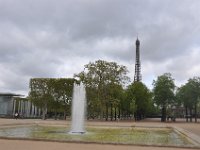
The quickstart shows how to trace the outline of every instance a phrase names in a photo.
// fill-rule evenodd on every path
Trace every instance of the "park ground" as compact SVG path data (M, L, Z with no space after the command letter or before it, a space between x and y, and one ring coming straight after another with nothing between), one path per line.
M190 150L192 149L185 148L165 147L143 146L121 145L114 145L98 144L94 144L72 143L67 143L53 142L39 141L17 140L4 139L0 139L0 150L80 150L78 149L85 150L112 150L110 149L119 150L174 150L179 150L183 149L186 150ZM146 119L144 120L139 122L129 121L121 121L115 122L107 121L109 122L101 121L87 121L86 125L91 126L99 126L118 127L135 126L156 127L173 127L177 128L181 130L194 140L200 143L200 123L186 123L184 119L180 119L175 122L171 122L161 123L160 120L156 119ZM70 123L69 121L57 120L50 120L28 119L17 119L19 120L11 119L0 119L0 127L20 125L36 124L40 124L61 126L66 125L67 127Z

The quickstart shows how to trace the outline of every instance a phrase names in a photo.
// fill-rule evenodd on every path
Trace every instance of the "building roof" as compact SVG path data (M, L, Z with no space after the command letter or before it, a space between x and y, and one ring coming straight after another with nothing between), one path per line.
M12 93L0 93L0 96L23 96L23 95Z

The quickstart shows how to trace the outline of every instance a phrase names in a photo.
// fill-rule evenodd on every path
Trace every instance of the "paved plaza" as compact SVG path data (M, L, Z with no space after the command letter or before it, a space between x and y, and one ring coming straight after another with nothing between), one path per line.
M0 139L0 150L36 150L34 149L41 150L68 150L66 149L73 150L79 150L77 149L86 150L103 150L101 149L108 150L112 149L119 150L173 150L171 149L179 150L183 149L185 150L190 149L186 148L164 147L143 146L139 146L117 145L108 145L94 144L72 143L51 142L39 141L17 140L4 139ZM87 126L102 126L115 127L113 126L120 127L136 126L155 127L172 127L177 128L182 131L193 139L200 143L200 123L186 123L185 120L177 120L177 122L172 122L162 123L158 121L160 120L150 119L146 119L146 120L138 122L128 121L111 122L89 121L87 122ZM51 120L28 119L17 119L19 120L11 119L0 119L0 127L16 126L32 124L41 124L57 126L67 126L71 123L69 121Z

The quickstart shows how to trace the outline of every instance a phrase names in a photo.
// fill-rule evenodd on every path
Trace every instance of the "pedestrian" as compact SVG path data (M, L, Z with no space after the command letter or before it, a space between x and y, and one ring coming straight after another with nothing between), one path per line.
M16 120L17 120L19 116L20 115L16 112L14 116Z

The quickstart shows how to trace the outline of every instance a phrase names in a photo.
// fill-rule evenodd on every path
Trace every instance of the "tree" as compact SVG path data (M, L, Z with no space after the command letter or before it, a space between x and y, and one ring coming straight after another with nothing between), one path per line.
M106 100L107 98L107 105L109 105L110 109L110 115L111 121L112 121L114 117L114 121L115 120L120 117L120 102L123 100L124 96L124 90L122 86L118 84L112 83L108 84L106 87L107 95Z
M189 104L192 104L187 102L189 102L188 99L187 88L189 88L185 85L182 86L177 89L176 96L177 102L180 107L182 104L185 108L186 115L185 113L186 117L186 121L188 122L188 108L190 108L193 106Z
M188 83L187 83L189 87L188 90L189 88L189 92L188 95L189 93L189 98L194 107L194 112L195 122L197 122L197 106L199 101L200 95L200 79L199 77L195 77L193 78L188 80Z
M109 107L112 108L114 104L116 107L116 102L120 99L116 100L116 96L115 94L114 96L112 91L116 88L113 87L117 87L116 89L120 89L119 87L122 86L129 81L129 79L126 75L128 71L126 67L118 64L114 62L109 62L101 60L99 60L92 63L91 61L90 63L85 65L84 71L80 72L80 73L75 75L75 78L76 77L86 85L87 98L88 102L88 107L89 115L95 114L101 118L105 117L107 121L108 119L109 111ZM110 109L110 113L112 113L112 109Z
M200 100L199 97L200 99L200 79L199 77L195 77L193 78L188 80L188 82L184 85L179 88L177 92L176 96L179 102L180 103L184 105L185 106L186 114L186 121L188 121L188 108L190 112L190 114L192 116L192 111L194 108L194 112L195 122L197 122L197 106ZM190 118L191 120L189 121L192 121L192 118L191 116Z
M64 112L64 119L66 119L66 116L67 114L70 115L71 109L71 102L73 91L73 86L75 82L78 82L75 79L71 78L61 78L57 79L53 79L53 95L55 103L54 102L53 108L55 111L55 117L58 111ZM58 106L55 105L57 104Z
M30 90L29 97L34 104L38 107L42 109L42 119L43 119L47 118L45 117L47 113L47 109L48 105L53 98L52 97L50 93L51 91L50 86L48 81L50 80L48 79L44 79L46 78L40 79L42 78L38 79L40 78L36 79L30 79L30 84L29 82Z
M72 97L73 83L77 81L75 79L67 78L56 79L54 78L33 78L35 79L31 79L30 82L29 86L30 86L29 98L37 107L42 108L43 116L42 118L45 119L46 114L48 109L54 111L55 118L56 120L57 113L58 111L63 112L64 112L64 117L66 117L67 109L69 113L71 103L70 98Z
M129 101L129 108L130 108L132 113L134 113L136 121L137 120L141 120L147 114L149 109L150 109L151 105L151 93L147 87L141 82L134 82L128 87L127 92L127 101Z
M167 107L168 107L173 104L175 96L174 97L174 92L175 88L174 79L173 80L170 73L166 73L158 77L156 81L155 79L153 82L153 86L154 100L157 105L161 107L162 112L162 116L161 121L166 121L166 111Z

